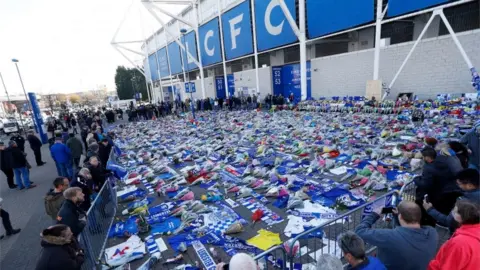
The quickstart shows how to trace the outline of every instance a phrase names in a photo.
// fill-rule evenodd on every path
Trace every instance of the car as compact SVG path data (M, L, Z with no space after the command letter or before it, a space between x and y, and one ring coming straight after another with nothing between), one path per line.
M8 134L19 132L19 127L16 121L12 121L8 119L2 119L3 128L3 132L7 135L10 135Z

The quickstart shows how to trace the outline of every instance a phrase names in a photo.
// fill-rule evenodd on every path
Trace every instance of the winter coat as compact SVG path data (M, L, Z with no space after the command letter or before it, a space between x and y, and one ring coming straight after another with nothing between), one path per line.
M461 143L466 144L471 151L472 152L469 157L470 163L471 163L477 166L477 168L480 168L480 134L477 134L474 128L463 136L460 140Z
M34 135L28 135L27 138L28 141L32 150L38 149L41 148L42 144L42 143L38 137Z
M43 250L37 263L36 270L79 270L84 261L84 254L79 245L74 237L71 239L67 239L61 236L53 236L49 235L44 237L43 235L41 245Z
M440 212L436 209L433 207L427 210L428 215L429 215L434 218L437 222L444 226L446 226L449 228L451 232L455 231L458 225L459 224L455 221L450 211L448 215L447 215ZM463 196L462 196L457 199L461 200L466 199L478 204L480 203L480 189L479 189L471 191L465 192L464 191Z
M14 136L16 137L11 137L10 140L15 141L19 149L20 148L23 152L25 149L25 139L21 136Z
M88 211L91 205L91 198L93 187L93 182L91 179L87 179L79 175L77 175L70 184L71 187L77 187L81 188L84 195L84 202L83 202L78 206L84 211Z
M480 263L480 256L479 252L480 242L480 224L473 225L462 225L447 242L443 244L436 256L430 263L428 266L428 270L454 270L458 269L465 270L475 270L479 269Z
M83 230L86 225L86 221L80 220L81 216L85 216L85 211L78 207L75 203L70 200L65 200L57 215L57 224L63 224L69 226L71 230L76 238Z
M22 168L27 166L27 161L25 155L19 147L11 147L12 159L12 166L14 169L17 168Z
M45 209L46 213L54 220L56 220L59 211L65 200L65 199L62 192L58 193L55 192L52 188L46 195L44 199Z
M97 167L95 167L89 164L88 167L92 176L92 179L95 185L99 188L101 188L103 185L105 181L105 171L101 163L99 163Z
M70 137L72 138L69 138L66 144L69 149L70 149L72 157L75 158L80 158L83 152L83 147L81 142L78 138L74 137Z
M66 143L68 141L69 137L69 133L67 132L62 132L62 139L63 143Z
M65 144L56 142L50 149L51 155L54 160L58 163L67 163L71 162L71 152L70 150Z
M366 242L377 247L377 256L387 269L392 270L411 270L426 269L429 262L435 256L437 245L438 235L435 229L429 226L425 226L418 229L414 229L398 226L394 229L372 229L373 224L381 217L377 213L372 213L365 217L355 230L355 233L359 236Z
M460 190L456 183L456 173L462 169L460 163L452 162L452 159L457 157L439 155L433 163L426 163L423 168L422 176L415 182L417 186L417 200L423 200L423 195L428 194L430 200L435 207L442 201L442 196L446 194L458 192L460 196ZM449 206L445 206L449 210L454 207Z
M106 146L102 143L100 143L99 146L99 150L98 155L102 164L103 164L105 167L109 158L112 147L109 145Z
M350 270L386 270L385 266L384 266L380 260L374 257L368 256L366 260L365 260L360 264L354 267L349 266L347 269Z
M10 148L5 148L4 150L0 150L0 166L2 171L6 171L12 169L13 167L13 158L12 153Z

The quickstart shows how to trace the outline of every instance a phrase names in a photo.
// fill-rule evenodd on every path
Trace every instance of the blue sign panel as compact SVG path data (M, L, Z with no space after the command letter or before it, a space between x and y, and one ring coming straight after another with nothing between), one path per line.
M277 0L255 0L255 16L256 24L257 46L258 51L262 51L288 44L297 41L297 38L286 18ZM296 20L296 11L295 0L285 0L285 3L293 18Z
M195 93L196 91L196 87L194 82L186 82L185 85L185 92L188 93Z
M249 1L244 1L244 2L223 14L222 17L223 37L224 41L226 59L229 60L252 53L253 52L250 8Z
M39 104L38 103L35 93L29 92L28 95L32 107L32 111L36 129L40 136L40 138L43 144L49 143L48 142L48 136L44 127L44 124Z
M170 65L171 73L173 74L177 74L182 72L182 64L180 52L180 48L176 42L173 42L168 45L168 56L170 61Z
M272 67L273 85L273 90L275 95L280 94L287 98L292 92L294 95L295 102L301 101L301 86L300 63L277 67ZM308 60L307 65L307 99L311 98L311 70L310 68L311 64Z
M169 70L169 65L166 50L165 46L164 48L162 48L157 51L157 55L159 68L161 78L163 78L170 75Z
M228 88L229 96L233 96L235 92L235 84L234 75L232 74L227 74L227 84Z
M225 86L224 81L224 77L222 76L218 76L215 78L216 92L216 97L218 98L225 99L226 97Z
M313 38L325 35L343 30L369 22L374 20L374 0L324 0L320 1L316 0L306 0L308 21L307 23L309 38ZM398 0L403 3L404 0ZM419 0L411 0L415 2ZM389 10L390 8L390 1L389 3Z
M200 51L202 61L202 65L206 66L217 63L222 61L221 49L220 40L219 29L218 18L216 18L199 27Z
M449 2L450 0L390 0L388 3L388 16L395 16L415 11L423 9L429 7Z
M149 67L151 78L152 81L156 81L159 80L158 71L158 69L156 55L155 53L151 55L150 55L148 59Z
M196 40L196 36L194 31L192 31L184 35L181 39L182 43L187 51L194 57L194 59L198 61L197 48ZM198 69L197 65L195 64L193 59L189 57L187 53L186 52L182 50L185 68L187 72L194 69Z

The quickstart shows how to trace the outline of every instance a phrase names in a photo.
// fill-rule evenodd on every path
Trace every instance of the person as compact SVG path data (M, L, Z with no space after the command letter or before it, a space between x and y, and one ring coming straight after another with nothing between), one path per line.
M2 223L4 228L6 232L6 235L9 236L17 234L22 230L20 229L13 229L13 227L11 223L9 214L8 212L4 210L2 204L3 200L4 199L0 198L0 216L2 219ZM6 236L3 235L0 235L0 239L2 239Z
M50 189L46 195L44 199L45 209L46 213L54 220L56 220L59 211L65 199L64 198L63 193L69 186L69 180L64 177L57 177L53 182L54 189Z
M105 182L105 170L104 170L102 165L101 165L97 156L91 156L88 161L88 165L87 165L92 177L93 182L95 185L95 189L98 190L102 187Z
M395 221L401 225L392 229L372 229L372 226L380 217L383 208L375 208L371 214L367 215L357 227L354 231L366 242L377 247L378 252L377 256L384 264L387 269L391 270L402 269L407 270L426 269L429 262L435 255L437 246L438 236L437 232L433 227L420 225L421 217L421 209L416 203L408 201L403 201L398 206L395 217Z
M468 148L463 144L457 141L451 141L448 143L450 148L454 151L460 162L463 168L465 169L469 167L469 159Z
M460 190L456 184L456 180L454 171L461 171L462 169L459 161L458 164L458 168L453 168L449 161L452 157L441 154L437 156L437 152L432 147L425 147L421 152L425 162L421 177L415 178L415 183L417 187L416 194L416 202L421 208L424 217L422 221L422 225L435 225L435 220L431 219L426 213L423 207L423 201L426 195L429 200L437 210L444 214L448 214L453 207L457 199L461 194Z
M86 156L86 160L83 162L88 162L89 159L93 156L94 156L98 157L99 153L99 145L96 143L92 143L88 145L87 155Z
M74 236L76 237L82 232L86 225L86 218L85 213L79 206L84 200L84 195L81 188L77 187L70 187L63 192L65 200L57 215L57 224L63 224L69 226Z
M73 187L78 187L82 189L82 193L86 196L85 197L84 201L78 206L83 210L87 212L91 205L91 196L93 192L93 183L91 174L88 168L81 168L77 175L73 180L71 183L72 188Z
M317 264L316 269L319 270L343 270L344 268L342 263L341 260L334 256L330 254L324 254L317 258Z
M73 134L78 134L77 127L77 122L74 116L72 114L70 119L71 123L72 129Z
M109 143L107 138L103 138L101 141L101 143L99 145L98 156L104 168L105 168L109 158L112 147Z
M460 140L461 144L462 143L469 147L468 148L470 155L469 157L470 167L475 169L480 170L480 122L477 122L473 128L463 136Z
M229 264L224 263L220 263L216 265L216 270L221 270L225 269L228 265L228 269L249 270L259 270L259 268L252 256L249 255L245 253L238 253L231 257Z
M14 133L10 139L11 141L15 141L16 143L18 148L23 152L25 152L25 139L18 133Z
M64 130L63 131L61 135L63 143L66 143L69 138L68 128L66 127L62 129Z
M457 174L457 184L463 192L463 196L458 198L458 200L466 199L478 204L480 204L480 175L478 171L474 169L466 169ZM428 214L436 220L440 224L449 228L451 232L455 231L457 225L451 212L447 215L442 213L435 209L431 203L424 199L423 205Z
M87 141L87 137L89 133L88 127L87 126L83 126L81 130L81 135L82 141L84 144L84 148L87 149L88 147Z
M73 173L72 172L72 166L71 162L72 158L71 150L62 142L62 137L57 137L56 136L54 145L50 148L51 155L53 159L56 163L57 164L60 171L60 176L69 177L67 178L71 179Z
M66 144L69 149L70 149L74 166L77 168L80 166L80 162L81 156L83 152L83 147L81 141L77 138L75 137L74 133L70 133Z
M474 270L479 269L480 263L479 247L480 245L480 205L468 200L459 200L456 204L453 213L454 219L461 225L447 242L442 245L435 258L429 263L428 268L430 270Z
M9 145L11 149L12 157L12 165L15 176L17 186L18 186L19 190L26 188L28 189L36 187L36 185L31 183L29 177L29 171L27 167L27 162L25 153L19 149L15 141L9 141ZM22 181L23 178L23 183Z
M379 259L366 255L365 244L361 237L351 231L347 231L339 236L337 242L344 255L345 260L350 264L348 269L352 269L359 270L361 269L366 270L386 270L385 266L382 263Z
M35 135L33 130L29 130L27 138L28 141L32 150L33 150L37 166L42 166L47 162L42 162L41 148L43 144L42 143L38 137L36 136Z
M17 186L14 182L13 160L12 154L10 149L5 146L4 142L0 141L0 166L2 171L5 175L6 176L8 185L10 189L14 189L18 187Z
M80 270L85 258L84 252L80 247L80 246L69 227L65 225L55 225L43 230L41 234L41 245L43 249L35 269L38 270L61 270L65 269L74 270Z

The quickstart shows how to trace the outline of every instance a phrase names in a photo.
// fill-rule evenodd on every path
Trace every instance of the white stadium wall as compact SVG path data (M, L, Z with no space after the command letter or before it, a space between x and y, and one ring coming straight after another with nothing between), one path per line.
M470 84L471 78L470 71L450 36L446 35L439 37L431 38L422 40L416 49L392 88L390 98L396 97L398 93L413 92L420 98L433 98L439 93L456 93L475 92ZM365 50L314 59L311 60L312 80L312 97L329 96L364 95L367 81L373 77L373 69L374 49ZM387 84L391 81L411 48L414 42L408 42L382 48L380 62L380 79ZM460 41L466 52L470 57L474 66L480 66L480 29L457 34Z
M234 73L235 87L236 89L245 87L249 89L256 89L256 76L255 69L249 69L251 70L246 70ZM265 68L259 68L260 97L264 97L268 94L272 93L272 72L270 66Z

